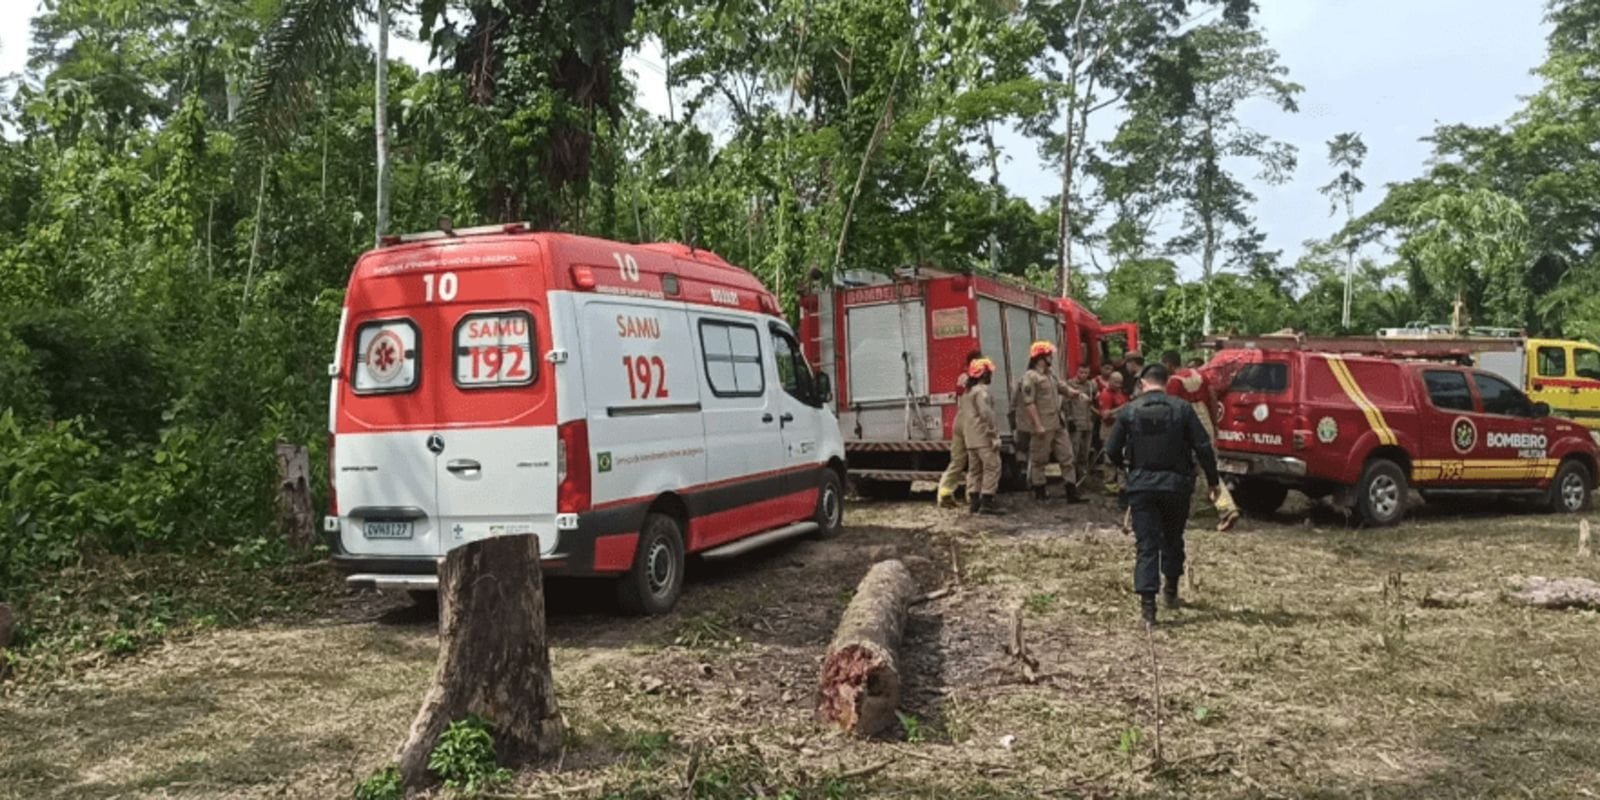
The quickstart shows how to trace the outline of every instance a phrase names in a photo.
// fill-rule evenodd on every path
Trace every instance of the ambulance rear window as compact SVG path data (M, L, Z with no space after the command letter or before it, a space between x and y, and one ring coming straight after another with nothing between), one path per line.
M1236 392L1269 393L1283 392L1288 388L1289 382L1288 364L1279 362L1260 362L1245 365L1235 377L1230 386L1230 390Z
M534 329L532 317L526 311L512 311L468 314L456 326L454 337L454 378L457 385L464 389L522 386L533 383L537 376L537 362L534 356Z
M412 390L416 387L418 379L419 334L417 328L409 319L390 319L367 322L358 327L352 373L352 382L355 393L364 395L398 393Z

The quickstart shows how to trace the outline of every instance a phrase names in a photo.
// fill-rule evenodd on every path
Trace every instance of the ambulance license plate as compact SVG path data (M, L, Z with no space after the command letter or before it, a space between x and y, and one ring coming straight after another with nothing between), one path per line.
M1249 464L1244 461L1229 459L1220 459L1218 463L1218 468L1220 472L1241 475L1249 473Z
M410 539L413 535L413 523L409 521L366 521L363 526L363 534L366 539Z

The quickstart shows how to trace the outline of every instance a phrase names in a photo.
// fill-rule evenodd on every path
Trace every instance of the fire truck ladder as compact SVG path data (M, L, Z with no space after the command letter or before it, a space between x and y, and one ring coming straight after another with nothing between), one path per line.
M905 427L907 439L925 440L930 438L923 412L921 400L916 391L910 353L906 343L906 328L907 318L904 298L897 287L896 294L896 303L899 320L899 332L901 344L901 354L905 384Z

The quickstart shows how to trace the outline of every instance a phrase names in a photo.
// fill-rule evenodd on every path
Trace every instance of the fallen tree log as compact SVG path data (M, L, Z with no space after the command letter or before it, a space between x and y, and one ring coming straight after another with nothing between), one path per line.
M1572 608L1587 609L1600 609L1600 583L1585 578L1549 578L1535 576L1512 579L1513 590L1504 595L1507 600L1521 604L1555 610Z
M870 736L893 724L899 703L901 683L897 658L910 602L916 594L916 585L905 565L896 559L876 563L861 581L841 620L824 660L820 676L816 718L823 723L835 725L851 735Z
M496 537L475 541L451 550L439 569L440 653L428 693L400 751L401 781L411 789L433 783L426 764L441 734L453 722L475 714L493 725L497 762L513 768L549 758L559 753L562 733L545 634L545 610L537 536L521 535Z

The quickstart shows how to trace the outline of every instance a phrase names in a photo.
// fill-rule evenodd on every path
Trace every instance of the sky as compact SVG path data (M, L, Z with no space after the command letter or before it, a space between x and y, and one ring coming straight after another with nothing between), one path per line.
M1493 124L1504 122L1539 85L1530 73L1544 58L1543 0L1260 0L1259 21L1294 81L1304 86L1299 114L1285 114L1263 103L1247 106L1242 116L1248 125L1299 148L1298 168L1290 182L1273 187L1250 181L1258 200L1254 210L1271 249L1284 249L1286 260L1296 258L1304 241L1328 236L1339 224L1330 218L1328 201L1316 191L1334 174L1326 163L1326 141L1341 132L1360 132L1370 151L1362 177L1369 187L1358 202L1358 214L1381 200L1384 184L1407 180L1422 173L1431 149L1422 139L1441 123ZM1000 178L1011 192L1037 203L1058 191L1059 179L1042 166L1033 143L1014 135L1002 139L1005 156ZM0 16L0 76L17 73L25 66L31 0L5 0L10 13ZM668 101L658 51L647 45L624 63L638 85L641 105L664 117ZM390 54L420 66L426 64L427 50L416 42L397 41ZM1090 135L1108 136L1109 125L1104 124Z

